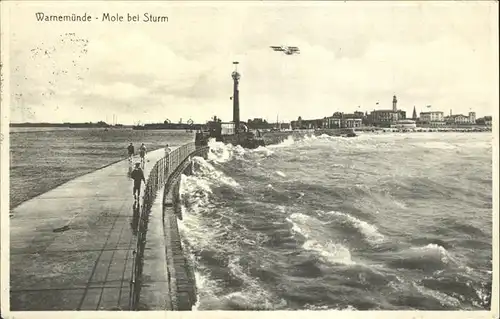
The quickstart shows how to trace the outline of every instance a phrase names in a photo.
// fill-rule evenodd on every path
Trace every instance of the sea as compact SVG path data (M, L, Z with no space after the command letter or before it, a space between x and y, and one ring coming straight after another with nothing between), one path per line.
M195 156L194 174L181 178L182 220L179 224L185 251L195 271L198 300L195 310L414 310L481 310L490 308L492 279L492 133L362 133L354 138L311 136L296 140L289 138L282 143L251 150L211 141L207 160ZM178 131L88 130L10 129L10 196L11 207L74 178L124 158L128 143L146 143L149 150L162 147L167 143L178 145L194 140L193 134Z
M39 128L11 127L9 132L10 152L10 168L9 172L10 188L10 196L9 205L11 210L21 203L56 187L77 177L91 172L128 157L127 148L130 142L135 145L136 151L143 142L149 151L164 147L167 143L173 146L177 146L194 141L194 135L181 130L138 130L113 128L108 131L94 128Z
M406 133L362 134L354 138L322 136L295 140L290 137L282 143L250 150L211 141L208 159L195 158L194 174L181 179L182 220L179 225L185 249L195 270L198 299L196 310L485 310L491 307L492 266L492 133L441 133Z

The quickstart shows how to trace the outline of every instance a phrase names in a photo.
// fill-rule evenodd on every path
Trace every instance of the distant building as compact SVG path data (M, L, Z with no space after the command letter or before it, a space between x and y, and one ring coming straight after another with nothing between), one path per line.
M273 125L269 123L264 119L260 118L254 118L253 120L249 119L247 122L247 125L249 129L268 129L272 127Z
M221 134L224 135L231 135L235 134L235 124L232 122L221 122Z
M412 117L412 119L416 121L417 119L417 115L415 105L414 107Z
M323 128L351 128L358 127L362 126L363 116L364 118L364 112L356 112L349 114L345 114L341 112L336 112L330 117L325 117L323 120Z
M420 114L419 123L424 124L429 124L435 126L439 125L443 125L445 124L444 117L444 113L440 111L431 111L429 112L421 112Z
M397 122L397 121L406 119L406 112L401 110L397 110L397 99L394 94L392 104L393 105L392 109L378 110L374 110L368 115L367 120L367 124L377 126L389 127Z
M469 111L468 116L460 114L452 115L445 117L444 120L447 124L476 124L476 113L474 112L470 112Z
M446 124L470 124L470 121L469 117L461 114L455 114L457 115L452 115L445 117L444 122L445 120Z
M484 117L485 123L485 125L490 126L492 126L492 117L490 116L486 116Z
M291 121L290 124L292 130L295 129L300 129L300 128L302 125L302 118L299 116L297 120L298 121Z
M490 116L486 116L481 118L476 119L476 124L480 125L491 126L492 126L492 117Z
M373 124L377 124L394 122L398 120L398 114L394 112L391 110L374 110L370 113L369 118L371 123Z
M323 126L323 119L304 120L299 116L297 120L298 121L291 121L290 125L292 129L313 129L322 128Z
M358 118L362 118L361 119L365 117L365 113L358 111L357 111L353 113L354 117Z
M392 110L374 110L369 114L367 119L369 124L377 126L385 126L389 127L391 124L396 122L400 120L406 119L406 112L401 110L395 112Z
M476 113L474 112L469 112L469 123L472 124L476 124Z

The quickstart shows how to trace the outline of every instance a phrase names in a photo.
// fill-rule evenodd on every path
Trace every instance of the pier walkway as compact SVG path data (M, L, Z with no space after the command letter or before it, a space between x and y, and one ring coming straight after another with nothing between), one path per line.
M23 203L14 209L10 224L10 311L53 310L134 310L134 302L138 297L134 296L137 262L136 253L141 245L146 251L145 234L147 226L142 215L148 215L158 190L177 166L186 161L195 147L192 145L184 145L171 152L173 158L165 159L165 149L160 149L147 154L144 170L147 183L141 191L140 205L135 205L132 193L132 181L129 177L131 166L128 160L123 160L68 182L50 191ZM168 281L160 285L168 291ZM153 233L148 236L161 236Z

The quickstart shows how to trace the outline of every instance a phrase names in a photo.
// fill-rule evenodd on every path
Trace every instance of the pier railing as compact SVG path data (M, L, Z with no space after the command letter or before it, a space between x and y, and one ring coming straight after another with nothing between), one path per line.
M136 226L137 240L137 246L134 255L132 277L130 284L130 292L129 309L134 310L138 310L139 306L139 297L142 284L143 262L147 231L150 212L158 192L165 184L167 180L171 180L170 175L184 162L191 156L195 156L199 151L200 147L195 146L195 143L188 143L177 148L168 153L166 152L164 157L154 164L146 181L145 185L142 205L138 211L136 217L138 221Z

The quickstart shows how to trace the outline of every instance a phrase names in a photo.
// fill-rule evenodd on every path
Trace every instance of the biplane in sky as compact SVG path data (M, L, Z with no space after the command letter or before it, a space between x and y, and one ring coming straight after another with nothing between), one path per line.
M292 46L270 46L274 51L278 51L283 52L287 55L300 54L300 50L298 47Z

